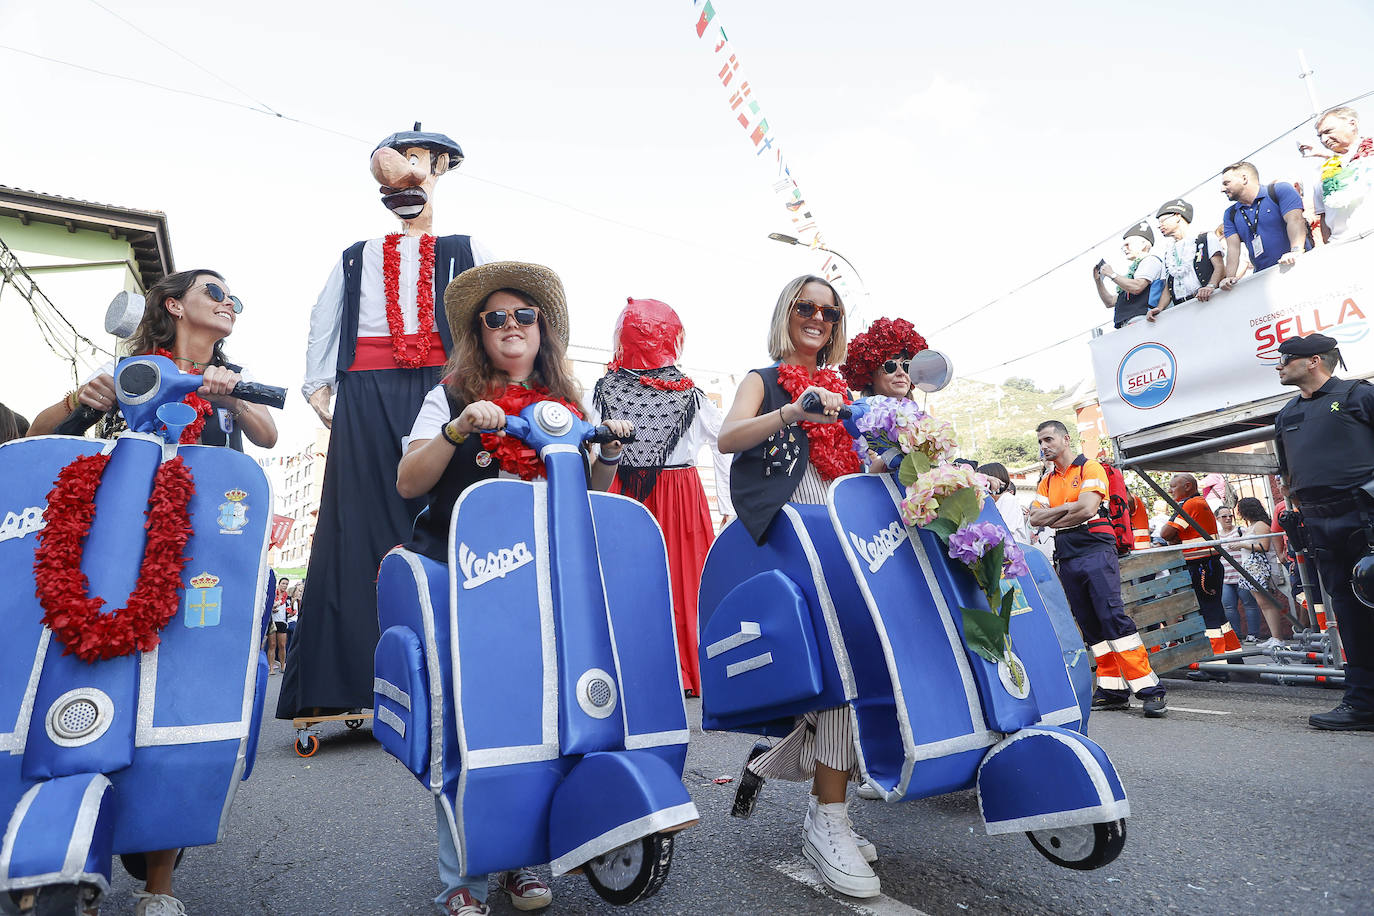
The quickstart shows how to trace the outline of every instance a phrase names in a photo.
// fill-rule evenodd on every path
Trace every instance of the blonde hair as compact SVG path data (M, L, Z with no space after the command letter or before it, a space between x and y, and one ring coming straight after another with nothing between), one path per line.
M769 357L775 360L784 360L795 351L789 333L789 322L793 304L807 283L820 283L832 292L836 306L841 312L840 320L833 326L831 336L817 354L818 366L843 364L846 357L847 340L845 307L838 291L824 278L813 275L803 275L789 282L781 291L771 320L768 343Z
M503 292L514 296L537 310L540 341L530 381L546 387L553 396L580 406L583 391L572 371L561 336L551 330L537 300L525 292L515 289L501 289L488 294L473 312L469 327L452 329L453 347L451 355L443 370L447 389L461 406L501 395L510 381L508 374L493 365L482 342L480 323L482 310L493 293Z

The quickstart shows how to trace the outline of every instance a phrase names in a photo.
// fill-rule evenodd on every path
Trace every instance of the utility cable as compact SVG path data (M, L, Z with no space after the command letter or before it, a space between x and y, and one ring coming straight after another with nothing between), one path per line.
M281 117L281 113L233 83L184 54L174 47L162 41L155 36L147 32L123 16L96 0L88 0L92 4L123 23L141 35L157 44L203 72L244 96L251 99L266 113L276 116Z

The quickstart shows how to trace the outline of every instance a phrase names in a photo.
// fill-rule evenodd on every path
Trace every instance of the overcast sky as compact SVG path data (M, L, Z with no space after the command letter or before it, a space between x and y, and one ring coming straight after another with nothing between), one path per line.
M696 38L691 0L618 0L602 3L205 3L101 0L103 5L196 63L180 58L90 0L0 3L0 44L253 107L259 103L317 127L73 69L0 49L0 80L8 97L0 127L0 184L167 213L177 266L219 269L248 306L227 350L261 379L293 389L284 445L297 445L312 418L299 395L309 309L343 247L394 229L366 167L373 145L416 120L459 141L468 161L437 185L436 229L478 236L498 257L547 263L562 275L570 295L573 343L604 347L625 296L661 298L677 307L689 331L685 363L737 372L765 363L765 327L779 288L794 275L816 269L812 254L765 238L790 224L721 90L710 50ZM1026 374L1051 387L1088 373L1087 346L1077 342L1005 367L996 366L1108 319L1091 287L1089 267L1102 254L1119 256L1116 241L947 331L937 330L1191 189L1200 224L1220 222L1219 168L1299 124L1312 113L1296 52L1306 50L1323 107L1374 89L1368 42L1374 28L1368 2L1208 4L987 3L967 4L721 0L714 3L750 83L830 244L856 264L870 294L864 317L907 316L966 373L991 381ZM1255 158L1264 179L1310 177L1290 137ZM94 337L106 302L57 303ZM0 368L0 392L17 384L23 367ZM10 299L3 320L27 320Z

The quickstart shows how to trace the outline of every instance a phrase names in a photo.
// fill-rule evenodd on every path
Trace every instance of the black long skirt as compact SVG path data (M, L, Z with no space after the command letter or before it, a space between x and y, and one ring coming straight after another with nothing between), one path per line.
M403 500L396 491L397 466L401 455L401 439L408 434L427 392L440 381L441 367L344 372L337 381L335 408L320 507L298 621L279 695L276 716L286 720L314 707L337 712L373 705L373 657L379 637L375 582L381 559L392 548L408 540L415 516L425 507L424 499Z

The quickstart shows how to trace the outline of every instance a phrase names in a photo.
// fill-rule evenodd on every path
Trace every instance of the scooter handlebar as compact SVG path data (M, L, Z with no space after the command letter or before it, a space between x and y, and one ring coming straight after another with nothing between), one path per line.
M529 422L521 416L515 416L507 415L504 429L487 429L477 430L478 434L493 434L501 432L523 440L527 438L529 431ZM589 434L583 439L583 443L594 444L602 444L618 440L625 444L636 441L633 433L624 437L617 436L613 433L604 424L592 428Z
M803 396L800 402L800 406L805 413L818 413L822 410L819 396L814 392L807 392ZM839 410L835 419L839 421L850 419L852 412L849 406L842 406Z
M285 388L253 382L240 382L232 389L231 394L240 400L252 403L261 404L279 409L284 407L286 396ZM103 416L101 410L80 403L77 408L55 427L54 434L61 435L82 435Z

